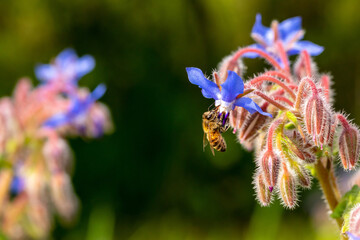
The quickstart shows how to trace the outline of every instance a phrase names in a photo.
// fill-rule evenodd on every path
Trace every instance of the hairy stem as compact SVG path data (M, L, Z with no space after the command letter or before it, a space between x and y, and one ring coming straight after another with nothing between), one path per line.
M279 109L282 110L288 110L288 108L283 105L279 103L275 100L269 97L260 91L255 90L254 92L253 90L253 94L254 94L262 98L269 103L273 105Z
M278 71L268 71L263 74L264 75L268 75L275 76L281 78L288 83L292 83L293 81L290 77L283 73Z
M326 201L331 211L332 213L338 204L340 199L338 187L334 178L333 169L330 159L326 157L322 157L324 158L319 159L315 166L317 176ZM343 223L343 219L341 218L337 218L336 221L340 229L342 227Z
M273 77L264 75L260 75L260 76L254 78L247 83L247 84L251 84L254 85L259 84L265 81L272 82L278 85L282 88L288 93L289 93L292 98L295 99L296 97L296 96L292 90L283 82Z
M301 53L304 60L304 64L307 76L311 77L312 75L311 63L311 59L309 53L305 50L303 51L301 52L303 53Z
M282 43L282 41L278 40L280 41L276 41L277 51L278 49L279 55L284 65L284 68L286 72L290 73L290 66L288 56L286 52Z
M280 65L274 58L264 51L260 49L254 48L244 48L239 50L233 55L233 56L230 61L232 63L236 63L237 59L241 57L244 54L250 52L256 53L258 54L265 59L278 70L282 70L282 68ZM231 64L231 66L235 66L235 64ZM229 69L227 70L231 70L233 69Z

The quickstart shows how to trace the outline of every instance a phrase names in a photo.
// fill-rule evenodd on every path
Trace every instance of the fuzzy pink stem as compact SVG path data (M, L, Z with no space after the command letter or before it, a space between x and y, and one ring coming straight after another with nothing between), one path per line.
M273 139L274 133L279 126L282 122L284 120L280 119L278 119L274 121L271 125L268 131L267 142L267 151L269 151L273 152Z
M258 54L265 59L278 70L282 70L282 68L279 64L274 58L264 51L256 48L245 48L238 50L233 56L230 61L231 63L233 63L228 65L234 66L238 58L240 58L243 54L251 52L257 53ZM228 69L231 70L233 69Z
M287 98L283 96L276 95L274 96L273 97L274 100L278 100L282 101L286 103L292 107L293 107L293 102Z
M267 81L272 82L277 84L281 87L287 92L291 95L291 97L295 99L296 97L296 96L292 90L288 87L281 81L273 77L264 75L263 75L256 77L248 82L247 84L254 84L260 83L264 81Z
M266 101L273 105L281 110L288 110L288 108L287 108L281 104L277 102L273 99L269 97L260 91L257 90L252 93L262 98Z
M287 83L291 83L293 82L290 77L289 77L285 74L281 72L277 71L268 71L263 74L264 75L268 75L275 76L281 78L287 82Z
M281 41L277 41L276 44L277 48L280 58L282 61L283 62L284 66L286 72L290 73L290 69L288 57L285 50L283 45Z
M307 76L311 77L312 75L311 63L311 59L309 53L305 50L300 54L302 54L304 61L305 70L307 74Z

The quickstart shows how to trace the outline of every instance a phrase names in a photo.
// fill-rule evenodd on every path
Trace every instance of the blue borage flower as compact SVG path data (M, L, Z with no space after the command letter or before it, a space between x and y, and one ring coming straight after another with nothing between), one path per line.
M74 122L78 118L86 114L89 109L93 104L96 100L100 99L104 94L106 90L106 88L104 84L100 84L95 88L93 92L88 95L85 99L80 99L78 96L72 97L72 102L70 107L68 111L64 113L60 113L53 116L44 122L46 123L42 124L46 127L55 128L59 127L66 124L70 124Z
M221 86L221 91L217 84L211 81L206 78L201 70L197 68L192 67L188 67L186 70L188 75L189 81L193 84L198 85L202 90L202 95L206 98L211 98L215 100L215 105L220 107L219 108L220 113L228 113L233 110L236 106L243 107L252 114L253 113L258 112L263 115L267 116L272 117L272 115L264 111L250 98L245 97L237 98L238 95L244 93L244 84L242 78L232 71L228 71L228 76L225 82Z
M47 83L55 81L62 81L68 83L76 84L79 79L83 76L92 71L95 66L95 61L93 57L89 55L86 55L80 58L77 55L73 49L65 49L56 57L53 64L39 64L35 69L35 73L37 78L41 81Z
M285 20L278 24L278 37L283 43L284 48L286 52L289 56L298 54L305 49L311 56L317 56L323 52L324 48L320 46L309 41L300 41L304 36L304 30L302 30L301 21L302 21L301 17L294 17ZM254 40L259 43L248 46L251 47L258 48L266 51L270 53L275 53L275 36L277 35L274 28L269 28L262 25L262 19L261 14L257 14L255 23L252 29L251 35ZM257 53L246 53L242 57L253 58L260 57Z

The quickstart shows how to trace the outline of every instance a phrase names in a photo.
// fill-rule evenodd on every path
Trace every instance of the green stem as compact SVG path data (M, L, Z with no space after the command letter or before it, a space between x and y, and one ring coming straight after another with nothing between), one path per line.
M324 157L319 159L315 166L317 179L318 179L322 190L326 201L332 213L340 201L340 192L337 185L335 176L333 172L333 169L332 164L330 159L326 157ZM340 230L343 224L343 219L341 218L336 218L337 226L338 224L339 228ZM348 239L347 236L341 235L341 239Z

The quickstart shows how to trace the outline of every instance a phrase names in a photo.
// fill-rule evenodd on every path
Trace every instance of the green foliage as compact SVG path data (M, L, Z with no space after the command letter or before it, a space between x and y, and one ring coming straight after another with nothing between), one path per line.
M331 215L332 218L342 218L344 219L344 223L341 230L343 233L349 230L349 219L350 213L352 209L356 204L360 203L360 187L356 185L354 185L352 189L345 194L342 198L337 207L336 207Z

